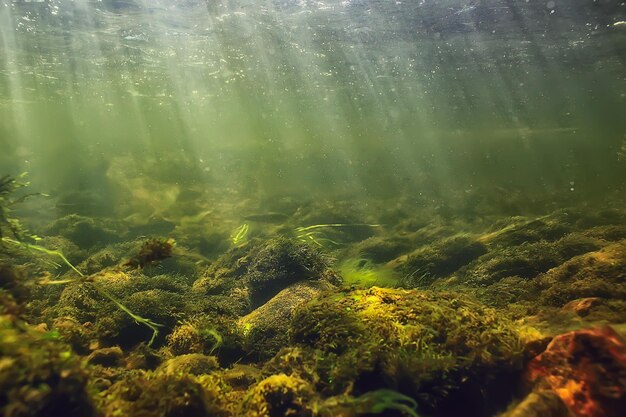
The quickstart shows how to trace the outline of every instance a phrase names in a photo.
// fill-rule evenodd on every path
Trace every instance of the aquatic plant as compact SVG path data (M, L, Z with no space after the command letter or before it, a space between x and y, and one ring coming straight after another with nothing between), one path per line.
M344 259L337 268L346 285L355 285L363 287L369 287L374 285L387 287L391 287L397 285L398 277L394 270L383 265L378 265L366 258L359 257Z
M87 282L101 295L109 300L130 317L137 323L146 326L154 332L148 344L149 347L156 338L161 325L137 314L129 309L101 286L78 270L65 256L62 252L44 247L27 241L30 240L35 242L40 241L40 237L28 231L18 219L12 217L10 208L14 205L35 194L29 194L17 199L12 197L13 193L20 188L28 186L29 182L19 182L26 176L25 172L16 179L10 176L5 176L0 179L0 235L2 243L7 243L19 248L42 253L58 258L79 276L82 281ZM147 249L140 251L136 262L143 261L147 262L158 256L167 253L166 247L171 245L167 240L163 245L161 241L155 241L148 245L144 245ZM43 285L55 285L71 283L78 280L71 278L63 280L53 280L45 279L39 282ZM7 230L13 237L4 236L3 228Z
M360 414L379 414L389 410L394 410L399 411L411 417L419 417L416 411L417 407L417 402L412 398L394 390L386 389L378 389L380 390L371 391L358 397L346 400L345 404L355 409Z
M34 241L40 240L40 238L31 232L16 218L12 216L12 207L31 196L44 194L38 193L34 193L26 194L18 198L14 196L18 190L29 185L29 181L25 181L27 174L26 172L16 177L6 175L0 178L0 237L3 243L12 240L23 241L27 239Z
M300 227L295 228L296 237L300 242L311 243L324 248L324 243L329 243L336 246L342 245L340 243L326 236L324 229L342 228L351 227L378 227L383 226L378 224L352 223L334 223L330 224L318 224Z
M247 238L249 231L249 226L247 223L243 223L243 224L234 229L230 237L233 246L239 246L247 242Z

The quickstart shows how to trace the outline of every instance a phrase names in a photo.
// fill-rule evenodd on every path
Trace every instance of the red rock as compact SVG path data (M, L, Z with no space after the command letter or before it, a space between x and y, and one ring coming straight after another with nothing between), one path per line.
M580 316L584 316L588 315L591 309L596 306L602 303L602 299L598 297L588 297L574 300L566 304L563 308L563 310L568 310L573 312Z
M544 352L531 361L528 368L530 380L546 384L558 395L574 416L581 417L623 417L626 412L626 344L614 330L608 326L565 333L554 338Z

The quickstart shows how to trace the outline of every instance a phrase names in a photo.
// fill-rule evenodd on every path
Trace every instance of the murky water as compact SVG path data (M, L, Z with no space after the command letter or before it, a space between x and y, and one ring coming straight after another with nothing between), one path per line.
M454 190L471 192L482 187L530 193L580 194L591 191L611 192L623 184L624 162L617 159L625 132L624 27L616 25L623 8L609 4L600 7L499 1L483 2L274 1L81 2L4 2L1 10L0 110L3 171L27 170L43 189L82 188L106 192L107 172L113 169L121 176L148 175L145 165L183 183L190 181L225 187L254 198L277 193L350 193L370 196L429 193L436 199L449 199ZM113 166L118 157L130 158L125 168Z
M0 0L0 414L10 417L222 416L226 417L427 416L618 416L626 405L626 394L616 381L626 373L626 348L618 333L626 333L626 5L615 0L180 0ZM563 352L550 338L588 327L584 332L564 334L580 345Z

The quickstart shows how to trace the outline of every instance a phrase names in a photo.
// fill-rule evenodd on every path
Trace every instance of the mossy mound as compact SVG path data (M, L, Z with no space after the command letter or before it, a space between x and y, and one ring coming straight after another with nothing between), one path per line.
M96 415L95 409L85 386L87 382L87 372L80 359L72 353L71 348L59 340L57 332L48 332L38 331L27 325L16 321L12 316L2 315L0 321L0 414L4 416L19 417L55 417L59 416L76 417L87 417Z
M47 228L46 235L64 237L83 249L102 246L119 241L120 235L121 224L108 219L102 219L82 216L74 214L70 214L57 220Z
M289 344L288 332L290 320L298 307L316 297L332 287L329 283L317 281L306 281L293 284L283 290L263 305L237 321L239 332L243 337L247 360L267 360L271 358L282 348Z
M314 369L320 391L330 396L348 392L359 394L378 389L394 389L417 399L421 410L431 413L437 410L437 415L448 415L445 410L457 407L491 407L486 395L483 403L477 404L473 396L482 389L489 390L519 370L522 358L522 341L515 325L496 311L457 293L442 293L374 288L366 290L336 291L307 304L297 312L292 321L290 336L293 345L314 350L316 359L313 363L304 362ZM498 395L499 401L507 397Z
M218 355L222 363L226 364L239 360L244 355L243 346L243 338L239 331L235 320L229 317L216 315L206 315L202 314L193 316L179 323L167 337L167 348L171 354L176 355L193 354Z
M592 297L600 297L606 300L626 300L626 240L606 246L600 250L587 253L573 258L559 266L548 271L537 279L541 290L540 300L542 304L554 306L562 306L573 300Z
M177 323L192 314L196 307L192 301L190 288L184 277L165 275L149 277L138 271L125 272L120 270L112 269L90 276L88 281L78 281L65 284L58 301L50 300L51 305L46 310L47 320L52 323L60 318L68 318L82 325L89 322L93 338L101 340L104 344L118 344L124 348L150 340L152 333L151 329L140 325L124 311L100 292L98 288L104 289L129 310L161 325L157 344L162 343Z
M411 240L405 236L374 236L357 243L351 249L350 253L352 257L362 257L377 263L387 262L410 250L412 246Z
M264 379L251 389L249 391L243 403L240 411L237 415L249 417L279 417L288 416L309 417L313 416L313 402L314 392L312 386L306 381L294 375L277 374Z
M101 393L98 400L103 411L104 417L131 416L172 417L226 417L231 415L229 402L227 396L229 389L218 376L208 375L195 376L183 373L147 372L139 371L128 374L105 391Z
M194 282L193 287L195 292L208 296L228 293L233 296L229 303L242 307L236 313L242 315L263 304L283 289L299 281L322 279L330 280L334 278L329 268L330 261L320 250L302 242L282 236L278 236L263 242L252 242L245 246L234 248L224 255L208 268L204 276ZM234 300L245 294L245 299L238 301Z
M298 242L294 240L282 237L278 237L267 242L262 246L252 261L245 277L245 281L250 289L250 294L254 305L260 305L264 303L280 291L290 285L299 281L321 278L329 266L329 261L321 252L309 245Z
M487 252L487 247L475 238L469 235L460 234L449 238L443 239L432 244L421 248L408 255L406 261L402 263L400 268L404 274L403 285L408 288L427 286L438 278L447 276Z
M504 278L511 277L517 277L531 279L559 265L573 257L600 248L600 241L580 234L571 234L552 242L543 240L504 247L495 249L475 260L459 274L462 281L473 286L480 286L493 284Z

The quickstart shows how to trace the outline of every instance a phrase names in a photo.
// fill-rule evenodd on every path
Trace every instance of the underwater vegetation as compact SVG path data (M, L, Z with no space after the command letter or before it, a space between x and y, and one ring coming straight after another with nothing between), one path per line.
M322 203L318 223L302 220L316 218L310 206L302 217L279 218L285 225L254 216L255 228L237 227L232 235L232 222L221 222L213 232L223 252L209 259L189 243L201 241L204 228L172 229L171 236L143 236L134 229L135 220L84 217L70 214L42 226L39 240L18 240L5 221L3 236L16 242L4 241L0 263L0 411L7 416L96 416L351 417L377 415L393 417L451 417L618 416L626 394L620 387L626 363L621 325L626 322L626 255L624 215L618 208L590 214L575 207L537 217L523 216L477 219L472 224L434 214L427 223L420 220L426 214L417 212L386 227L345 216L346 223L333 223ZM9 184L2 203L13 208L15 187ZM21 230L27 230L9 209L2 214ZM591 389L595 380L606 381L602 389ZM579 362L563 360L571 353ZM322 243L327 237L342 244ZM190 235L178 242L181 230Z

